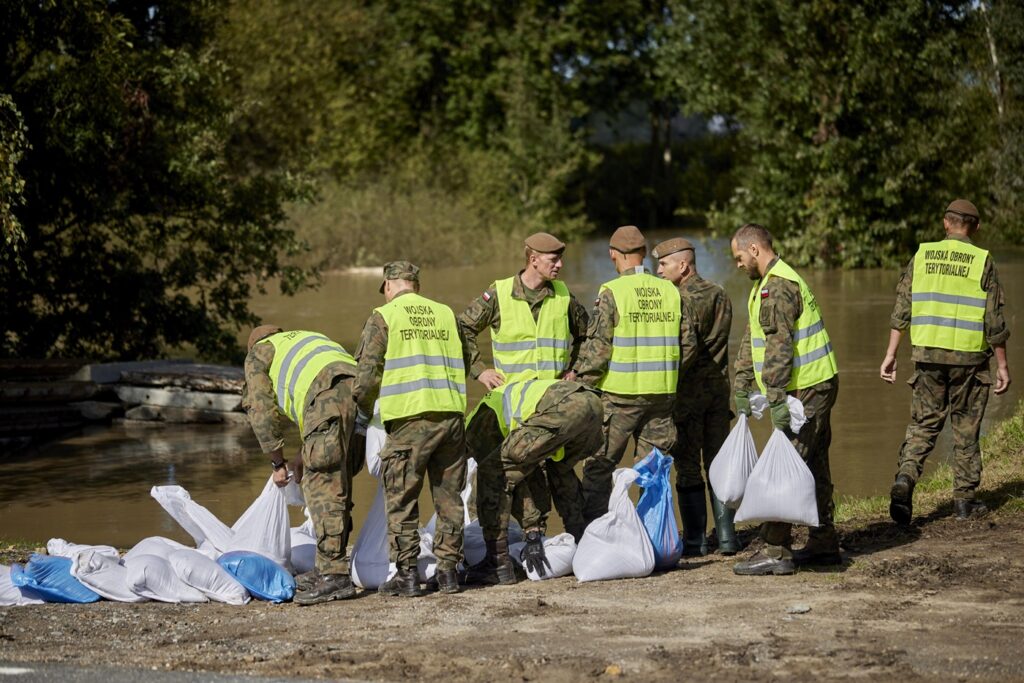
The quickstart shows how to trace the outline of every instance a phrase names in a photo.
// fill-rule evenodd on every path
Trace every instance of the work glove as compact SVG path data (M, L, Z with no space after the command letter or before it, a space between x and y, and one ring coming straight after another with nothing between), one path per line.
M770 405L771 419L773 426L777 429L784 431L790 427L791 419L789 407L787 401L785 400Z
M526 533L526 544L520 554L520 559L523 563L527 571L531 571L542 577L546 576L547 570L551 570L551 565L547 559L545 553L541 531L533 530Z
M735 392L734 399L737 413L745 415L749 417L752 415L748 391L744 390L738 390Z

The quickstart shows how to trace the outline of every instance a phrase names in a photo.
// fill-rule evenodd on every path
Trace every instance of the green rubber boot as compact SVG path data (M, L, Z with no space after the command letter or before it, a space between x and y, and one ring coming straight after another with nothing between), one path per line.
M734 521L735 511L723 504L708 487L711 500L715 524L715 528L718 544L718 552L723 555L730 556L736 554L742 549L736 535Z
M708 552L706 535L707 511L703 484L678 490L680 511L683 524L683 557L705 556Z

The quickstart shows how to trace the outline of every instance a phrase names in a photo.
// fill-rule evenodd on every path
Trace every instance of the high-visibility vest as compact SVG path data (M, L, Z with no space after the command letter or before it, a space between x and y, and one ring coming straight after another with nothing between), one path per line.
M512 297L514 276L494 282L501 319L498 332L492 332L492 350L495 368L509 381L514 381L526 373L532 373L542 379L558 379L568 368L572 340L568 317L570 299L569 290L563 282L556 280L551 282L555 295L545 297L535 322L528 302Z
M510 433L522 426L524 422L536 412L536 408L543 395L560 380L546 379L539 379L527 376L527 378L504 384L488 392L474 412L474 416L481 405L486 405L496 414L503 437L507 438ZM549 458L556 462L565 458L564 446Z
M810 387L827 380L838 373L835 355L815 298L804 280L787 264L779 259L757 285L752 288L748 303L752 358L756 382L762 391L767 391L761 375L765 354L765 334L760 325L761 293L769 277L779 277L799 284L803 307L793 332L793 359L791 376L785 391L793 391Z
M985 351L988 347L984 332L984 319L986 303L986 293L980 284L989 252L965 241L947 239L942 241L921 244L914 259L911 316L911 343L916 346L971 352Z
M376 309L388 326L388 342L379 397L382 421L387 421L432 412L449 412L464 413L466 406L465 366L455 316L449 307L415 293L407 293Z
M301 432L304 428L304 411L312 397L307 396L311 386L321 370L334 362L352 366L353 373L357 362L341 345L320 334L307 331L290 331L273 334L258 343L270 343L274 348L274 357L269 370L269 375L276 397L279 410L299 426Z
M620 395L673 394L677 391L678 368L680 355L679 339L680 329L680 295L676 286L670 282L646 273L638 273L633 275L623 276L602 285L601 291L610 290L614 297L619 319L613 331L612 353L606 372L598 382L600 390Z

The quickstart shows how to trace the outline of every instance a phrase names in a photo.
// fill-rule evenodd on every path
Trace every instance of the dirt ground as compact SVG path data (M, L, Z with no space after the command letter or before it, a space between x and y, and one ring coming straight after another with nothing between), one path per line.
M377 680L442 679L449 681L571 681L613 678L644 680L802 680L898 678L902 680L1024 680L1024 517L999 515L960 524L948 516L921 520L915 528L899 532L888 521L844 528L845 566L782 577L737 577L730 572L733 559L715 555L683 561L679 569L642 579L579 584L572 577L505 587L475 588L453 596L434 594L419 599L387 598L366 592L351 600L306 608L255 602L245 606L94 603L90 605L49 605L0 609L0 663L56 662L142 669L185 670L254 675Z

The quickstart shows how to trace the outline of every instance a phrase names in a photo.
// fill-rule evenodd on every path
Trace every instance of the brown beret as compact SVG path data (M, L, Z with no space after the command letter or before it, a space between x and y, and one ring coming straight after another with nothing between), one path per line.
M654 259L659 259L674 253L687 250L694 251L694 247L692 243L685 239L681 238L672 238L658 244L653 250L652 255Z
M549 233L543 232L537 232L526 238L524 245L537 252L542 253L561 253L566 247L565 243Z
M391 280L403 280L419 282L419 267L408 261L392 261L383 266L383 275L384 281ZM383 281L378 292L384 293L384 282Z
M636 226L630 225L617 228L610 238L609 245L612 248L623 253L630 253L645 248L646 244L644 236Z
M947 207L946 212L953 212L965 216L969 216L977 219L981 219L977 207L971 202L964 199L956 199Z
M262 325L253 329L249 337L247 345L247 351L251 350L253 346L261 340L269 336L283 331L282 328L275 325Z

